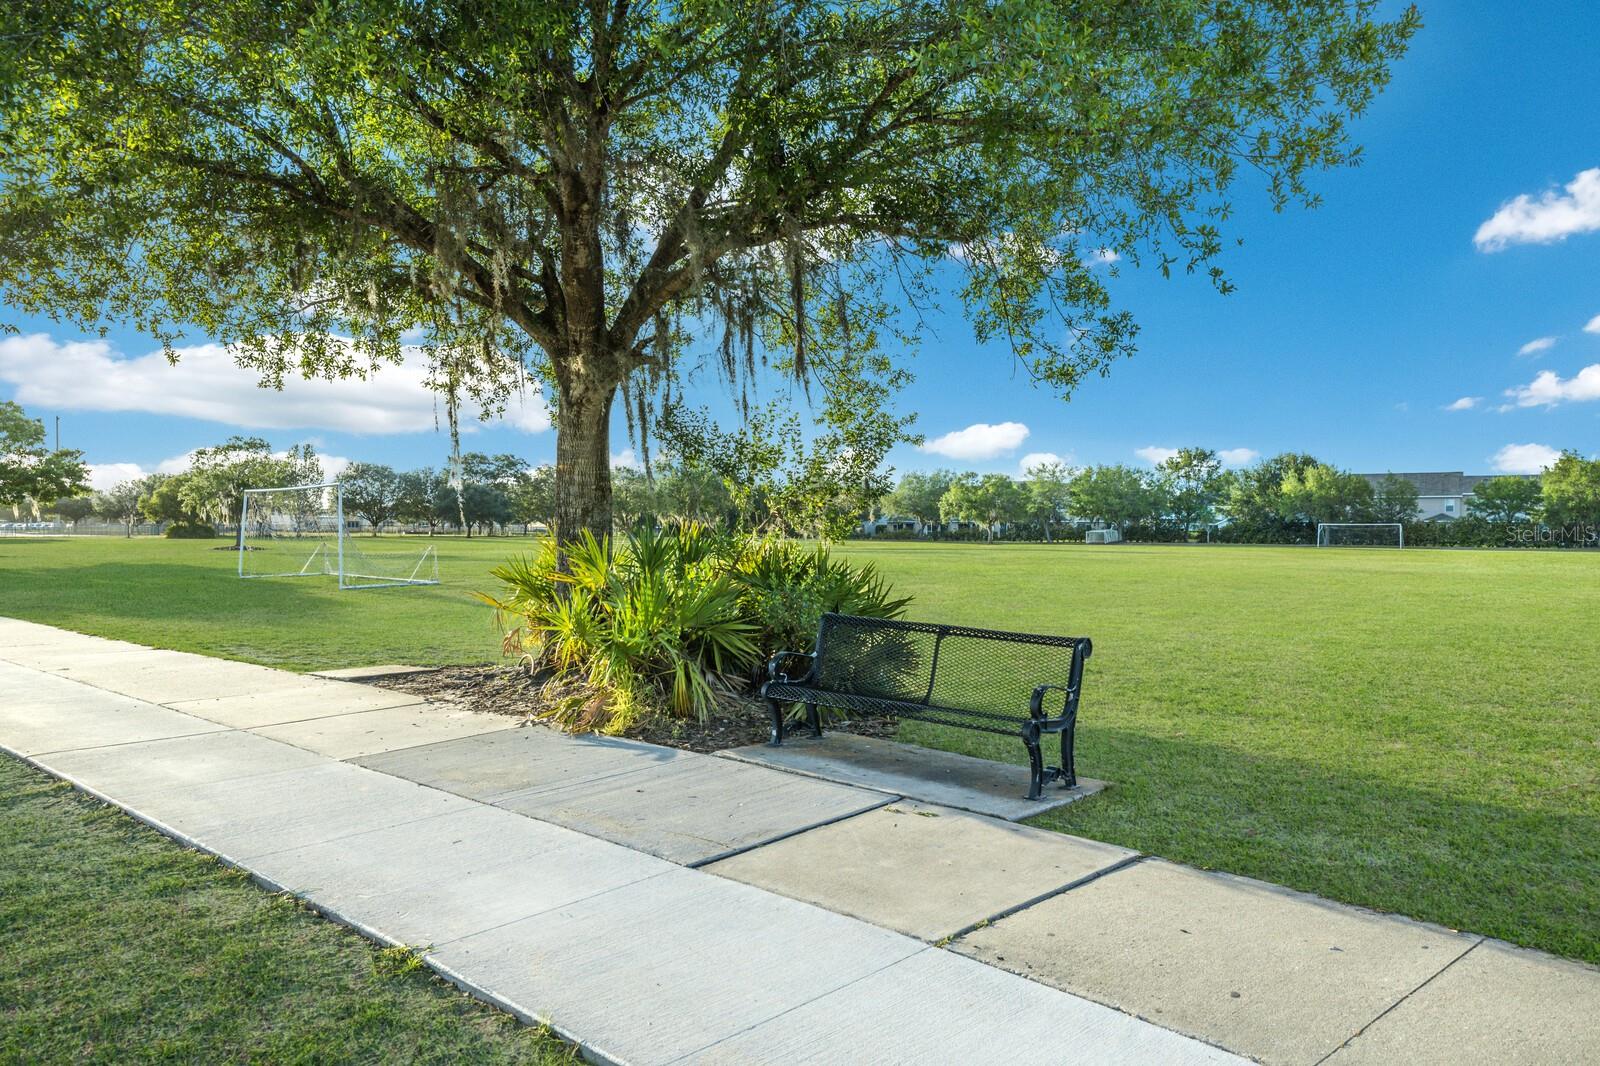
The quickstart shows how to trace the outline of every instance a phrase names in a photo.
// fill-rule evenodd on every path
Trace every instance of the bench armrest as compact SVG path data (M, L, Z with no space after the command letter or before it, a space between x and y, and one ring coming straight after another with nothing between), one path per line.
M809 679L815 668L815 655L811 653L788 651L778 651L769 660L767 666L767 676L769 681L779 681L792 683ZM798 677L792 677L779 669L780 662L786 658L791 659L799 658L808 660L808 665L804 674Z
M1076 701L1078 693L1078 688L1051 684L1041 684L1034 689L1030 701L1030 716L1036 720L1045 717L1043 710L1043 700L1046 693L1052 691L1061 692L1064 697L1063 713L1069 710Z

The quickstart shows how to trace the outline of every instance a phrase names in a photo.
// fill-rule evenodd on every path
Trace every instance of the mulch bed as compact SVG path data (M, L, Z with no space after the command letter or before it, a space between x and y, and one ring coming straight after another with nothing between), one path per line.
M471 710L527 718L543 718L550 708L549 676L532 672L517 664L446 667L422 673L375 679L369 684L447 701ZM717 710L704 721L653 716L622 735L632 739L704 753L766 742L769 734L769 719L764 704L745 693L719 695ZM893 719L864 717L825 721L827 730L883 738L893 738L897 725Z

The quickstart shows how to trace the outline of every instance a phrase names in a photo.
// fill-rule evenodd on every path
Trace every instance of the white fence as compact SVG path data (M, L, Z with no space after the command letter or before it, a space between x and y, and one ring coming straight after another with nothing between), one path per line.
M9 520L0 522L0 537L124 537L128 531L122 524L85 520L75 524L54 520ZM426 523L401 523L390 521L380 526L380 534L387 536L407 535L428 537L430 530ZM544 525L512 523L494 527L494 536L539 536L548 532ZM135 524L131 531L133 536L160 536L165 530L167 523L146 523ZM462 532L454 523L438 522L431 533L447 536L460 536ZM350 519L348 526L351 535L369 536L372 527L358 519ZM237 533L235 524L212 525L219 538L231 538ZM481 530L474 527L474 537L481 535Z
M17 521L0 521L0 537L35 537L90 536L101 537L110 536L123 537L130 531L122 524L84 521L69 523L57 520ZM136 523L131 531L134 536L157 536L164 528L162 524L152 523Z

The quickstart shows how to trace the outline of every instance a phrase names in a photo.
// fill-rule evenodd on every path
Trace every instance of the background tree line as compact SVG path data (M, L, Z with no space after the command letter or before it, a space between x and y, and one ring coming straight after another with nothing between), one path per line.
M1115 528L1130 540L1175 541L1203 538L1242 543L1312 543L1320 522L1397 522L1406 524L1408 544L1498 545L1507 543L1507 526L1600 527L1600 462L1568 450L1539 479L1507 474L1480 482L1467 500L1467 513L1451 522L1422 522L1415 485L1392 473L1374 482L1303 453L1283 453L1238 470L1225 470L1214 451L1186 447L1151 470L1117 464L1070 468L1056 461L1030 469L1025 477L943 470L907 473L876 509L883 518L914 518L923 528L918 535L952 535L951 523L967 524L985 538L1045 540L1080 536L1089 525Z
M1025 478L944 470L906 473L894 487L881 467L868 471L795 462L780 445L764 446L766 427L753 422L737 435L721 434L704 446L715 462L668 458L648 472L627 465L614 468L614 528L624 530L678 520L696 520L719 528L831 539L847 536L869 515L917 520L921 535L1037 540L1080 539L1085 526L1116 527L1126 539L1167 542L1202 539L1241 543L1311 543L1321 522L1399 522L1407 524L1407 543L1419 545L1501 545L1511 525L1600 529L1600 462L1568 451L1538 479L1511 475L1481 481L1467 501L1467 514L1451 522L1421 522L1415 486L1394 474L1372 482L1302 453L1282 453L1240 470L1225 470L1213 451L1188 447L1151 470L1115 464L1073 468L1057 461L1034 467ZM459 493L443 469L397 470L381 463L354 463L340 474L347 515L362 519L374 535L386 524L493 535L515 526L549 526L555 518L555 478L551 465L534 466L516 455L465 454ZM196 452L190 471L156 474L89 495L80 479L77 493L44 508L71 523L93 515L131 529L141 521L165 524L170 536L214 535L215 526L236 523L243 488L322 481L321 461L308 445L275 455L264 440L238 437Z
M1501 545L1511 525L1568 531L1557 543L1600 544L1600 462L1568 450L1537 479L1507 474L1475 485L1464 516L1449 522L1422 522L1413 483L1392 473L1374 482L1302 453L1282 453L1239 470L1225 470L1215 451L1184 447L1151 470L1116 464L1073 468L1059 461L1036 465L1020 480L1001 473L910 472L893 485L884 457L910 426L894 416L857 417L829 400L819 421L828 429L806 441L798 416L780 403L749 412L735 431L722 430L704 414L674 409L661 422L664 458L648 468L615 467L613 525L618 531L686 519L732 530L839 539L873 514L917 520L924 534L948 535L953 522L975 528L987 539L1079 538L1086 524L1117 528L1128 540L1183 541L1198 537L1248 543L1308 543L1323 522L1401 522L1412 545ZM195 452L186 472L149 475L91 494L81 452L47 449L43 424L8 401L0 404L0 501L16 515L52 512L68 523L95 516L132 530L141 520L165 525L168 536L213 536L216 526L236 524L245 489L322 482L323 464L309 443L276 453L264 439L237 436ZM339 475L347 514L363 520L374 535L386 524L492 534L512 526L553 526L558 512L555 470L512 455L462 455L458 480L433 467L404 471L379 463L354 462Z

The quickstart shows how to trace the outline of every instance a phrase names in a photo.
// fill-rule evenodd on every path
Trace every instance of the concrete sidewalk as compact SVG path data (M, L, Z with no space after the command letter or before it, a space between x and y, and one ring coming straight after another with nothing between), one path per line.
M0 745L191 845L210 851L383 942L428 946L427 963L463 987L527 1020L545 1020L599 1061L626 1063L887 1063L1230 1062L1235 1056L1140 1019L845 915L686 866L496 804L413 782L335 757L353 748L370 758L457 737L545 736L559 743L571 769L593 755L598 769L543 782L549 792L607 779L612 793L638 792L652 767L620 765L607 745L570 744L552 732L507 728L508 718L368 705L369 691L352 685L97 640L0 619ZM782 807L773 798L792 784L815 794L823 783L752 767L741 769L774 777L758 789L768 799L734 831L706 836L709 847L745 839ZM879 807L885 797L861 791L851 799L861 810Z
M382 941L428 946L428 963L465 987L523 1017L548 1021L598 1059L621 1062L1007 1063L1232 1061L1221 1047L1271 1063L1600 1061L1600 971L1470 935L1356 909L1247 879L1195 871L1118 848L846 783L811 765L806 775L622 740L570 737L365 686L108 641L0 617L0 744L184 840L220 855Z

